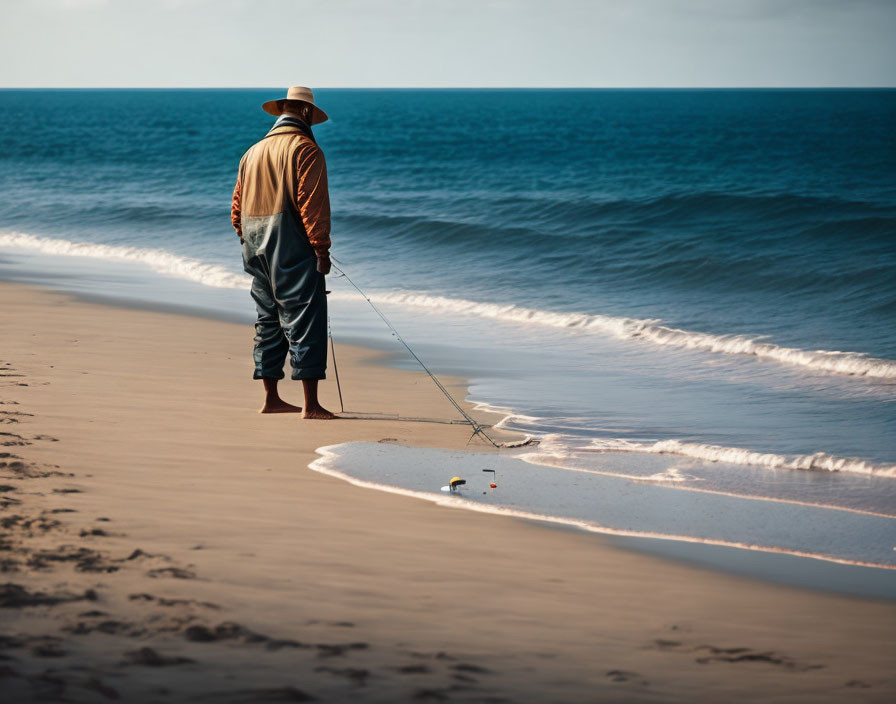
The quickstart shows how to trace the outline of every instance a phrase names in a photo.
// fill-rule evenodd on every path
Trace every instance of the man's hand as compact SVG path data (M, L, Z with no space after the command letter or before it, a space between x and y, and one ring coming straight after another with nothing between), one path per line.
M331 269L331 263L330 258L327 254L327 256L319 256L317 260L317 271L322 274L325 275L329 274Z

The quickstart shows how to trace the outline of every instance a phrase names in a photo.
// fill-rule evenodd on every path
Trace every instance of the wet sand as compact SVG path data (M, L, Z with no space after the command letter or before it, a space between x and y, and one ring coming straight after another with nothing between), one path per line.
M0 688L10 701L245 702L267 701L684 702L706 701L885 702L896 696L896 604L849 598L729 576L619 549L595 535L554 530L527 521L462 511L363 488L308 470L315 448L355 439L465 450L470 434L465 426L368 420L304 421L293 415L259 416L260 384L251 380L251 326L89 303L22 285L2 283L0 289L3 342L0 348L0 522ZM347 409L451 419L453 409L422 373L389 370L379 352L342 346L337 350ZM283 381L283 398L300 403L300 384ZM335 383L323 384L323 404L338 408ZM460 399L465 395L461 380L447 380Z

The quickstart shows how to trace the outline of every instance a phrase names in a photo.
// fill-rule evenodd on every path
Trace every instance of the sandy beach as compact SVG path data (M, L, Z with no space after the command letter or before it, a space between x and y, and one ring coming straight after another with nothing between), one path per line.
M27 286L1 283L3 344L0 350L2 555L0 682L4 701L249 702L346 701L593 702L887 702L896 697L896 606L891 602L849 598L725 575L615 548L600 537L504 517L467 512L357 487L308 469L319 447L358 439L483 452L465 426L373 420L304 421L293 415L259 416L261 389L251 378L251 327L189 316L90 303ZM377 351L339 346L339 370L352 409L449 419L453 410L422 373L391 370ZM338 408L334 382L323 384L323 404ZM300 385L285 381L283 398L300 402ZM463 380L449 379L450 389L463 399ZM467 407L483 423L499 420Z

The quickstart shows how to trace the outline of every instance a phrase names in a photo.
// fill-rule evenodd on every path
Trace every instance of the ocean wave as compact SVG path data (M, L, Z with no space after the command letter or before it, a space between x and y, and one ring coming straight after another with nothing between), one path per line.
M670 454L713 462L781 469L841 472L896 478L896 465L883 465L855 458L839 457L822 452L803 455L785 455L761 452L740 448L687 442L674 439L658 441L652 443L631 441L623 439L592 439L588 447L570 450L574 452L635 452L651 454Z
M896 361L870 357L862 353L804 349L781 346L745 335L723 335L683 330L662 325L658 319L642 319L575 312L557 312L527 308L511 304L490 303L411 292L372 292L370 298L377 302L516 323L561 328L588 333L607 334L619 339L647 341L656 345L726 354L752 356L817 371L878 379L896 379ZM248 288L250 280L246 275L195 259L174 254L165 250L76 242L15 232L0 233L0 246L22 248L52 254L142 263L158 273L185 279L209 286L242 289ZM348 292L334 292L334 299L358 300L361 296Z
M572 452L553 447L542 438L538 438L541 445L538 451L518 454L516 458L528 463L588 474L610 477L641 483L652 483L690 492L735 498L745 500L789 504L887 518L896 518L896 513L892 510L874 510L839 504L835 504L764 494L705 487L698 484L706 479L681 472L681 468L675 467L649 475L609 471L604 469L586 468L570 465L569 460Z
M785 469L855 472L861 474L884 477L896 477L894 466L876 465L860 460L837 458L821 453L811 455L790 457L735 448L681 442L676 440L648 443L642 443L620 439L592 439L589 446L576 445L576 438L560 434L535 434L539 444L536 450L516 454L516 458L531 464L643 483L651 483L691 492L749 500L797 505L888 518L896 518L896 511L892 508L875 509L763 493L757 487L752 491L741 486L734 490L712 485L708 475L701 477L687 472L697 469L687 466L675 466L650 474L641 474L636 471L617 470L594 463L584 466L572 461L581 453L608 453L621 452L671 455L707 461ZM827 466L810 466L812 459L827 458L833 461ZM839 465L839 469L830 469L835 465Z
M0 234L0 246L33 250L52 255L75 256L114 261L145 264L157 273L196 282L210 287L245 289L249 288L251 279L243 274L236 273L216 265L205 263L200 260L182 256L160 249L151 249L128 246L118 246L80 242L36 236L24 233L9 232Z
M721 335L683 330L661 325L658 319L641 319L569 312L554 312L527 308L509 304L495 304L409 292L378 293L372 296L377 302L398 304L505 321L608 334L619 339L643 340L659 345L717 353L752 356L819 371L881 379L896 379L896 361L869 357L862 353L804 349L785 347L743 335Z
M678 191L643 197L570 197L562 193L540 191L516 195L487 192L470 195L466 217L471 212L489 213L488 219L460 219L458 212L450 209L455 195L430 199L426 204L430 210L451 213L452 217L420 215L420 197L369 203L349 208L341 217L344 225L367 232L373 229L399 239L426 239L427 243L443 241L446 236L468 239L473 245L482 242L482 229L488 229L489 239L516 245L521 235L543 242L545 225L552 231L551 238L580 239L581 232L616 226L645 227L660 222L665 227L712 222L769 222L779 227L782 220L795 226L795 235L820 236L841 235L846 228L852 236L882 237L892 230L894 208L870 202L831 197L815 197L785 191L770 193L738 193L718 191ZM557 211L563 212L562 223L558 225ZM654 237L653 228L644 231ZM431 238L433 231L440 237Z

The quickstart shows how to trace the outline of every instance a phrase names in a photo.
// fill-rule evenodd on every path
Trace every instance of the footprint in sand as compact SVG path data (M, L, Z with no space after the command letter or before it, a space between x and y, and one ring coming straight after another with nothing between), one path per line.
M695 659L697 663L706 664L713 662L741 663L748 662L756 662L769 664L792 670L805 671L824 668L824 665L811 665L801 664L786 656L770 651L760 652L744 647L722 648L709 645L698 646L695 650L708 653Z
M220 606L211 602L201 601L190 599L173 599L162 597L158 597L145 593L137 593L129 595L129 600L134 601L139 601L152 602L160 606L170 607L181 606L198 606L211 609L220 610Z
M318 657L322 658L344 656L349 650L363 650L369 648L369 644L364 642L354 642L345 644L335 644L319 643L315 646L318 650Z
M849 681L845 683L844 687L855 688L870 688L872 685L866 682L859 680L853 680Z
M474 664L461 662L450 666L456 671L465 673L480 674L490 674L491 670Z
M31 444L31 442L27 440L22 436L15 433L8 432L0 432L0 438L2 438L0 445L5 446L26 446Z
M25 636L4 636L0 637L0 650L13 649L23 649L29 646L33 655L44 658L49 658L64 657L67 653L61 648L61 639L55 636L45 635L29 635ZM14 659L9 656L3 655L1 659Z
M167 567L165 568L159 568L151 570L146 573L149 577L153 578L170 577L180 579L196 579L196 574L189 570L175 567Z
M143 647L138 650L130 651L124 653L125 660L121 663L125 666L129 664L152 667L160 667L173 666L192 663L196 661L189 658L178 656L164 656L153 649L149 647Z
M638 680L639 684L645 686L649 684L649 683L643 676L636 672L617 669L606 671L605 675L611 682L626 682Z
M19 456L6 452L0 452L0 469L6 469L16 474L18 478L42 478L54 476L73 477L74 474L55 471L59 466L46 464L42 466L54 468L48 471L42 471L37 469L38 465L33 463L27 464ZM2 441L0 445L9 445L13 444L24 445L31 444L27 442L20 442ZM0 433L0 436L11 435L7 433Z
M224 622L213 628L202 625L194 625L185 629L183 635L188 641L209 643L227 640L240 640L247 643L258 643L267 642L272 640L264 635L254 632L239 624L231 622Z
M53 594L37 591L31 592L21 585L10 583L0 585L0 608L22 608L36 606L54 606L58 604L83 600L94 601L98 600L98 595L93 589L89 589L79 595L66 592L58 592Z
M338 676L343 677L347 679L357 686L362 687L366 685L367 679L371 677L370 671L362 668L336 668L328 666L319 666L314 668L314 672L326 672Z
M29 559L29 566L36 569L48 569L52 563L63 562L73 562L76 570L82 572L97 572L112 573L119 570L118 566L110 563L102 553L86 548L76 548L64 544L55 550L45 550L34 552Z
M680 641L665 639L655 639L650 646L658 650L701 654L694 660L700 664L709 664L718 662L735 663L755 662L773 665L792 670L805 671L824 668L824 665L799 664L791 658L771 651L757 651L747 647L734 647L724 648L706 644L694 646L685 644Z
M317 698L303 691L291 686L286 687L252 690L229 691L221 695L220 700L239 701L254 704L258 702L272 702L295 703L317 701ZM209 696L209 701L219 701L218 695Z
M95 621L91 623L80 620L77 624L64 626L62 630L73 635L85 635L95 632L103 633L107 635L125 635L131 637L140 637L146 633L146 629L141 627L134 623L115 620L107 618L101 621ZM93 613L101 614L99 616L81 616L90 619L103 618L106 614L100 611L95 612L84 612L88 614Z
M86 537L90 536L103 537L108 537L109 535L107 532L101 529L82 529L79 534L79 537Z

